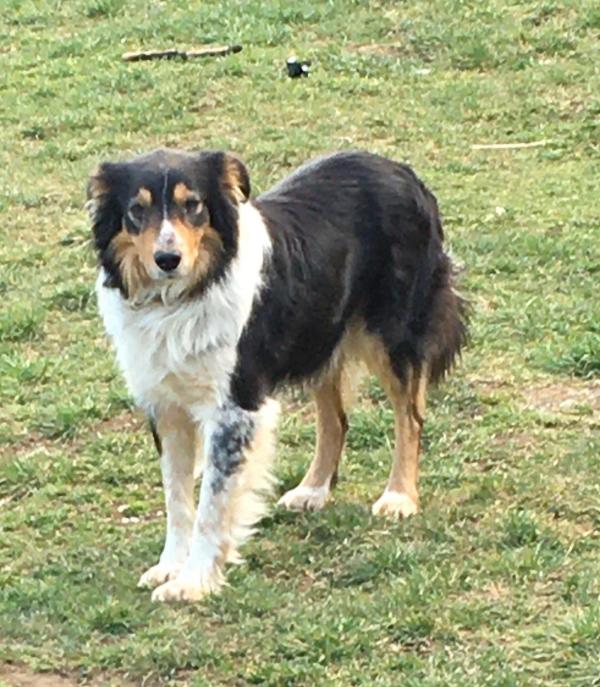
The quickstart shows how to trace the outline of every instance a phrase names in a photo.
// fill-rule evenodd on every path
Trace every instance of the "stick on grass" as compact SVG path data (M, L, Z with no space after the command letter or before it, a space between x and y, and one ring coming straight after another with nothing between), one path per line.
M122 59L128 62L154 60L157 59L171 59L175 58L190 59L204 57L209 57L222 56L242 51L242 45L233 45L231 46L208 46L200 48L187 50L182 50L175 48L160 50L154 50L130 52L122 54Z
M547 145L549 141L543 140L524 143L508 143L486 144L474 144L471 146L473 150L501 150L518 149L538 147Z

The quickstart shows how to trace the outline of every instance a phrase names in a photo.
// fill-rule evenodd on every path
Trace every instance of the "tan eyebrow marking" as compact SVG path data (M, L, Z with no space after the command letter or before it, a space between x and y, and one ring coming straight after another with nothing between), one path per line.
M191 200L198 200L197 194L192 190L187 187L183 182L178 182L175 186L173 190L173 198L178 204L183 205L186 201Z
M135 197L135 201L144 207L151 207L152 203L152 195L149 189L145 188L146 187L141 187Z

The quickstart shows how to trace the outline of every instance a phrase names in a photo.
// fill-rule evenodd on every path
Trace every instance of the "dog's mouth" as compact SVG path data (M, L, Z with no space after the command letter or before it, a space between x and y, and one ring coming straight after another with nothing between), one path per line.
M177 270L166 273L154 266L148 272L149 279L146 285L150 288L156 288L160 289L164 285L173 283L185 277L179 270Z

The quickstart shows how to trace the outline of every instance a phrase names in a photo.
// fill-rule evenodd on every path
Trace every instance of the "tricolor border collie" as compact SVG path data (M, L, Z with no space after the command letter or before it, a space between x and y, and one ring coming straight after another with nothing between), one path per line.
M395 412L395 451L388 483L372 512L394 518L412 515L418 509L418 457L427 385L440 379L451 366L466 338L465 305L454 289L452 263L443 249L443 235L436 200L408 166L365 152L341 152L307 163L269 191L251 200L249 174L240 160L229 153L158 150L126 162L103 163L89 180L88 199L99 266L97 289L99 308L130 391L150 419L161 462L167 513L166 541L159 562L142 575L139 586L154 587L154 601L196 600L222 586L225 563L238 560L237 548L263 512L263 494L270 486L277 404L270 397L284 384L302 383L313 388L317 410L316 454L301 484L284 495L278 504L290 509L322 509L335 482L347 426L341 391L342 373L352 359L362 360L381 381ZM203 467L198 507L194 505L194 466Z

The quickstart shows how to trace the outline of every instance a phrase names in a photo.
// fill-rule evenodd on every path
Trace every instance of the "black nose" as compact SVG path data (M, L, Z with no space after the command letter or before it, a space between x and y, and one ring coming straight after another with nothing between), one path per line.
M155 262L162 271L169 272L175 270L178 266L181 260L181 255L176 252L157 251L154 255Z

